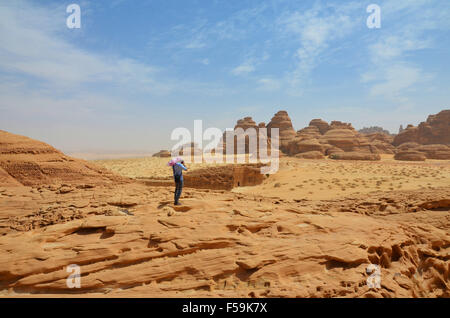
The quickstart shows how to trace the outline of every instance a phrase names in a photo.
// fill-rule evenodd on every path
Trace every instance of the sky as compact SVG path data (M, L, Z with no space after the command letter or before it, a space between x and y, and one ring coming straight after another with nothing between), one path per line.
M400 125L417 124L426 119L428 115L450 108L450 0L301 1L297 0L160 0L62 1L0 0L0 129L42 140L64 151L155 151L169 148L177 142L169 139L174 128L183 127L193 130L194 119L202 119L204 127L233 128L239 118L250 116L257 122L268 122L278 110L287 110L296 130L303 128L314 118L351 122L356 129L378 125L396 134ZM81 27L71 29L65 24L69 14L65 9L74 2L81 8ZM380 6L381 28L368 28L366 22L370 14L365 10L371 3Z

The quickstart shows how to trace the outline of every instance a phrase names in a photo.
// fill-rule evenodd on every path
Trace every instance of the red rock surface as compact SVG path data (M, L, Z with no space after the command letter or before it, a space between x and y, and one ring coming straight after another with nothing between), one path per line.
M450 110L443 110L437 114L429 116L426 122L422 122L416 127L410 125L404 130L396 136L393 142L394 146L398 146L406 142L416 142L420 144L443 144L450 145Z

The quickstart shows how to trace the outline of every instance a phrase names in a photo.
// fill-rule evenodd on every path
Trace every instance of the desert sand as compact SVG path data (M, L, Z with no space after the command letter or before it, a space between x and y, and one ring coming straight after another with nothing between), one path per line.
M374 162L360 161L344 161L312 159L300 159L289 157L282 158L280 162L280 170L276 174L265 180L262 184L245 187L234 188L232 192L250 195L280 198L288 200L304 199L313 200L324 200L340 198L346 196L382 191L432 189L449 186L450 182L450 160L435 160L424 162L400 162L393 159L393 155L382 155L382 160ZM170 178L172 173L167 166L168 158L135 158L115 160L96 160L95 163L122 176L133 178ZM203 169L213 166L219 167L227 164L219 164L193 163L188 165L191 171Z

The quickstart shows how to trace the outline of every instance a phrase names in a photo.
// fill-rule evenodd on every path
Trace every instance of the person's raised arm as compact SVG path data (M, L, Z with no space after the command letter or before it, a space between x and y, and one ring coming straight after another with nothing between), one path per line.
M187 171L188 170L184 165L183 163L185 162L182 163L178 162L177 165L179 165L183 170Z

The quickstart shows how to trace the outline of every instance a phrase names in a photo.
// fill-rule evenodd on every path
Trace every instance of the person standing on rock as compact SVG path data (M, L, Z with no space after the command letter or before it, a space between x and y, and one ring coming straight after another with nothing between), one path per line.
M184 161L180 158L175 159L177 160L173 160L168 164L172 166L175 183L174 201L174 205L180 205L179 200L179 199L181 195L183 184L183 170L187 171L187 169L184 165Z

